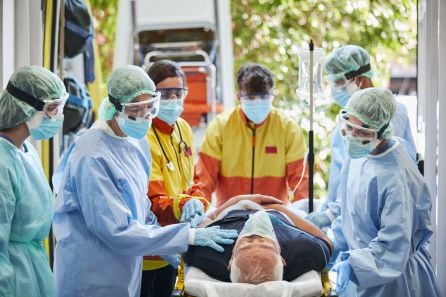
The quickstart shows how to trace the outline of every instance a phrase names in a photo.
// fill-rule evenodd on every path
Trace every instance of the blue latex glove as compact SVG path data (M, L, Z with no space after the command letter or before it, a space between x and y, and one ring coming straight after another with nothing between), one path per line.
M205 214L201 215L196 214L190 221L190 224L192 228L196 228L201 222L205 217Z
M330 218L330 217L327 212L328 210L326 211L321 211L313 212L307 215L306 218L308 220L312 223L320 228L326 227L330 226L333 219L333 217Z
M339 294L343 294L347 288L350 280L351 280L353 275L353 271L351 266L347 260L335 264L331 271L337 272L336 289L337 293Z
M182 211L182 215L180 221L181 222L190 222L196 215L203 216L205 212L203 204L197 199L189 199L183 206Z
M223 252L224 248L220 244L233 244L234 240L238 235L237 230L229 229L228 230L224 229L220 229L220 226L214 226L206 228L199 228L195 229L195 235L193 245L206 246L211 248L219 252Z
M181 259L180 255L176 254L174 255L165 255L160 257L162 258L166 261L175 269L177 269L180 264L181 260Z
M332 256L331 256L328 264L327 265L327 269L331 270L332 268L336 263L339 255L341 251L338 249L336 249L336 245L334 243L334 250Z

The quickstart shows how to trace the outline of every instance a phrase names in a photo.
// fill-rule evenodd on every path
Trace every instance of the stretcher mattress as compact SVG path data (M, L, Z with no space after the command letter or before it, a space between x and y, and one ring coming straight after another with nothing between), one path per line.
M185 292L196 297L272 297L320 297L323 292L321 277L319 273L315 271L310 271L300 276L291 282L281 281L272 281L256 285L248 284L223 282L212 278L196 267L190 267L186 269L185 280Z

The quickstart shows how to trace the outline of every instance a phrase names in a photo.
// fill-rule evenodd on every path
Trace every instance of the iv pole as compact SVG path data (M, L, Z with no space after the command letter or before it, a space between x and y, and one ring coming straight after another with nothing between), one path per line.
M309 191L308 195L309 205L309 213L313 212L313 195L314 189L313 191L314 185L313 178L314 172L313 174L314 168L314 149L313 118L314 100L313 95L314 91L313 82L313 69L314 61L313 63L314 45L311 38L309 45L310 54L309 73L309 82L310 92L309 90L310 98L310 119L309 142L309 151L307 159L308 159L309 171L309 186L308 191Z

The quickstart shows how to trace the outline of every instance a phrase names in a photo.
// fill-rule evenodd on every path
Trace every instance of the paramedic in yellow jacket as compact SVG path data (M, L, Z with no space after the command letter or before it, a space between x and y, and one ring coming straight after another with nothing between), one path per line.
M294 190L294 201L308 196L308 175L307 170L303 170L304 158L306 147L301 129L296 123L272 106L274 81L271 71L267 68L259 64L250 63L241 67L237 76L239 105L233 109L220 115L207 126L205 136L200 147L197 170L206 198L210 201L212 192L216 191L217 206L220 206L231 197L242 194L261 194L273 196L285 202L289 201L289 191Z
M152 165L149 184L148 196L152 204L152 210L157 216L159 223L164 226L174 223L190 221L192 226L198 224L204 216L208 203L198 184L194 184L194 156L192 151L193 139L193 133L187 122L179 116L183 110L183 103L187 93L185 74L176 63L166 60L162 60L154 63L148 70L148 74L155 84L157 91L161 93L160 109L149 130L148 137L152 158ZM171 256L170 265L159 257L144 257L141 287L141 297L170 297L175 284L176 276L176 267L179 263L179 257Z

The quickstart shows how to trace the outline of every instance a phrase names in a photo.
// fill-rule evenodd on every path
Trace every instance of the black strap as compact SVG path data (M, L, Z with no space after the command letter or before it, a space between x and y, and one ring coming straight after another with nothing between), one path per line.
M42 112L45 105L45 102L36 98L33 96L21 90L16 87L10 82L8 82L8 84L6 88L7 92L9 93L16 98L24 102L33 107L37 110Z
M370 70L371 68L370 64L365 64L367 65L362 66L357 70L349 72L345 74L344 75L347 80L349 80L358 76Z
M89 38L93 36L90 32L90 31L83 28L74 23L67 20L65 20L65 28L66 28L72 32L73 32L78 35L84 39L85 39Z
M390 122L389 122L382 127L381 128L378 132L377 134L377 138L380 139L383 133L387 128L389 126Z
M108 93L108 98L110 102L114 105L117 110L121 112L122 110L122 104L114 97L109 94Z

